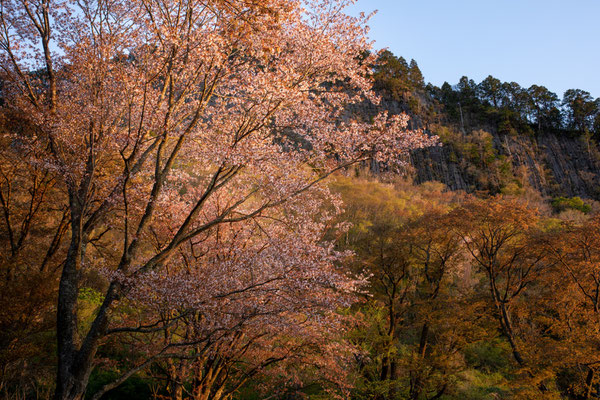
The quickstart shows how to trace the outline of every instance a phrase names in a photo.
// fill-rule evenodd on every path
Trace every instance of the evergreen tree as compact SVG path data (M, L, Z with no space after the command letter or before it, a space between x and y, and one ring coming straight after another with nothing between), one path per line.
M461 100L465 103L474 103L477 99L477 86L473 80L468 78L466 75L460 78L459 82L456 87L459 93Z
M516 82L506 82L502 84L503 100L503 104L509 109L516 112L521 112L527 108L528 98L526 91Z
M594 121L593 129L594 135L597 139L600 139L600 109L596 114ZM595 101L598 103L600 103L600 98Z
M380 54L373 69L374 86L376 90L384 92L385 95L395 100L399 100L403 99L404 95L411 91L411 86L409 82L409 67L406 61L403 57L397 57L391 52L386 50Z
M532 85L527 91L529 97L534 119L537 126L538 132L544 127L555 129L560 127L560 112L558 109L558 96L554 93L550 91L544 86Z
M594 100L589 92L578 89L569 89L564 94L562 103L567 112L567 124L570 129L576 130L581 132L590 131L595 117L598 112L599 105L597 100Z
M420 90L424 89L425 85L424 79L416 61L412 58L408 69L408 78L411 85L413 89L420 89Z
M478 91L481 98L488 101L496 108L498 108L500 104L502 88L502 82L498 79L490 75L478 85Z

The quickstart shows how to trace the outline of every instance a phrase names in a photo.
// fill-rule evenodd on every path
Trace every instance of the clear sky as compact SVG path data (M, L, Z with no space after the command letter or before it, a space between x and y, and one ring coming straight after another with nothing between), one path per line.
M525 87L535 84L543 85L561 97L566 89L575 88L586 90L596 97L600 97L600 0L360 0L350 10L350 14L379 10L370 22L370 38L375 40L374 48L387 48L396 55L416 60L427 82L440 86L445 80L454 85L464 74L478 83L490 74L503 81L514 81Z

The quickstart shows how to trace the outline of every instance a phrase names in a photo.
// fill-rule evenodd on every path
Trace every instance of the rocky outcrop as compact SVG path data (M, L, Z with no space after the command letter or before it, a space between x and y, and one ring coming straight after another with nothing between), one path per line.
M450 189L471 192L481 190L494 192L501 191L506 184L512 182L523 186L527 184L547 196L553 197L560 196L570 197L577 196L590 199L600 200L600 148L593 142L582 137L572 137L565 134L543 133L536 135L504 135L496 132L496 125L491 123L482 127L480 121L478 129L472 126L464 134L458 133L459 129L449 124L443 128L458 135L451 140L445 140L444 145L412 151L409 157L409 166L405 171L412 176L414 182L440 181ZM394 100L382 99L381 103L376 105L366 100L359 104L349 108L350 113L362 114L365 120L384 110L393 115L405 112L411 116L408 129L428 129L429 125L419 112L412 112L408 105ZM468 142L474 145L474 133L482 129L492 136L493 155L497 162L477 162L465 150L463 145ZM421 99L419 107L426 107L428 99ZM377 173L380 166L371 165L371 169ZM436 134L436 128L432 128L432 134ZM439 121L431 126L439 126Z
M413 176L415 183L421 183L429 181L439 181L443 183L452 190L474 191L474 186L471 178L461 162L453 157L453 149L449 146L438 146L411 152L410 157L411 172Z
M595 144L584 139L548 134L543 134L536 137L498 135L493 133L493 143L496 154L512 166L512 172L515 181L526 179L531 186L545 195L589 198L600 200L600 151ZM420 183L433 180L443 182L452 190L464 190L468 192L489 189L481 186L481 178L475 176L472 163L467 160L450 143L443 146L414 151L411 153L410 160L414 181ZM478 174L494 173L485 169L485 167L477 167Z

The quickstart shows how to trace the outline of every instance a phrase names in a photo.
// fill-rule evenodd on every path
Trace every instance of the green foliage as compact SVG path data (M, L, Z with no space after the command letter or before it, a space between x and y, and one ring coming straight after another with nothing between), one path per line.
M444 126L439 126L435 131L443 145L450 149L449 161L460 165L469 176L476 188L489 191L491 193L522 193L522 184L516 179L511 160L504 155L499 154L494 145L494 138L492 134L483 130L477 130L467 134L463 134L451 128Z
M576 197L568 198L562 196L553 199L551 204L555 212L560 212L571 209L580 211L586 214L592 210L590 205L585 203L580 197Z
M88 287L84 287L79 290L78 299L79 326L80 332L83 332L89 328L96 314L96 312L104 299L103 295L95 289Z
M88 287L84 287L79 290L79 295L78 297L81 302L88 304L93 307L94 306L99 306L104 299L103 295L98 291L92 288Z
M361 385L357 387L352 394L352 400L371 400L375 399L398 400L408 399L408 393L405 386L404 388L398 380L383 380L379 381L363 381Z
M465 349L464 354L467 365L480 371L487 374L505 372L510 366L510 362L511 352L509 344L505 341L498 339L493 339L495 340L477 342L472 344Z
M600 99L593 99L589 92L578 89L570 89L566 91L561 102L557 95L543 86L533 85L528 88L522 88L517 82L502 82L490 75L478 84L464 75L454 87L446 82L439 88L432 86L426 87L432 99L439 102L452 123L464 130L476 129L483 126L493 126L498 133L509 135L543 133L550 132L580 135L587 131L594 132L597 137L600 131Z
M435 114L435 110L428 104L430 100L425 94L426 87L422 73L415 60L411 60L409 65L403 57L397 57L388 51L383 51L379 56L373 68L374 89L385 97L384 98L398 102L405 107L409 109L411 114L415 116L425 117L429 119Z
M409 66L404 58L394 56L390 51L383 51L379 57L374 68L373 76L375 89L382 91L389 97L395 100L401 100L413 89L409 81L408 72L409 74Z
M383 183L374 179L362 178L349 178L339 176L330 186L333 190L341 195L346 204L346 217L354 224L352 231L357 233L364 232L376 221L377 216L390 223L399 223L409 217L414 217L422 215L428 207L435 207L439 202L443 202L442 195L446 190L446 186L438 182L428 182L415 186L400 179L389 183Z
M507 399L512 398L510 389L506 379L501 373L493 373L489 374L476 370L469 370L462 373L455 392L453 395L447 397L447 399L466 400L486 400Z
M105 400L145 400L153 398L153 394L152 387L153 383L152 379L143 377L138 375L134 375L118 387L106 393L102 398ZM117 371L107 370L97 368L92 372L86 394L86 399L88 399L104 385L115 381L120 375Z
M567 111L567 124L569 128L581 132L589 131L592 130L595 116L598 114L599 100L594 100L589 92L578 89L570 89L565 92L563 99L563 104Z
M417 62L413 59L411 59L408 71L408 78L411 85L413 89L423 90L425 86L424 78L418 66Z

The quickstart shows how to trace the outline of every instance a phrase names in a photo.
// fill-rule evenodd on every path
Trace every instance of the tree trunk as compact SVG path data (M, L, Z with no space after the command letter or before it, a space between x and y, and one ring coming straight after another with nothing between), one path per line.
M168 370L167 374L168 378L167 389L171 400L181 400L183 397L183 382L185 378L187 371L186 365L186 361L180 359L178 367L175 365L175 361L171 359L167 359Z
M525 366L525 362L522 356L519 348L515 340L514 332L511 321L510 316L505 303L497 300L497 308L501 315L501 326L504 334L508 340L511 347L514 358L521 367Z
M429 327L428 322L424 323L422 328L419 347L419 355L423 358L425 357L425 353L427 345L428 337Z
M495 298L496 306L501 315L500 320L502 330L509 343L511 347L514 359L516 360L520 367L524 367L526 363L516 342L513 328L509 313L505 302L500 301L496 296ZM545 392L548 390L546 386L543 382L539 382L538 388L541 392ZM528 371L527 373L531 378L535 377L532 371Z
M488 277L490 281L490 289L493 301L497 311L500 315L499 321L501 326L502 332L509 342L515 360L516 360L520 367L524 367L525 363L517 344L515 340L514 332L508 308L506 302L502 300L496 288L496 283L493 277L490 269L488 269Z
M386 354L382 359L381 365L381 369L380 380L382 381L387 380L389 367L389 358Z
M421 371L417 370L416 375L412 380L410 387L410 400L418 400L423 388L423 380L421 375ZM420 337L419 346L419 356L422 361L424 360L427 346L429 327L427 322L423 324Z
M77 307L81 261L85 252L86 240L85 236L82 232L82 220L81 203L71 197L71 241L60 279L57 310L57 347L58 363L56 384L54 400L78 400L83 398L88 384L89 377L93 369L93 361L101 338L106 332L110 307L117 297L121 287L118 282L111 282L104 299L91 326L83 340L79 341L77 329L78 324Z
M80 378L81 371L74 369L76 356L75 343L77 332L77 306L78 288L81 247L81 210L75 203L78 201L71 197L71 240L67 255L62 272L59 287L57 310L57 350L58 362L56 386L54 400L81 399L83 396L87 382L82 382Z
M585 393L583 399L586 400L590 399L591 397L593 386L593 382L595 373L594 369L590 367L586 378L586 384L585 389L586 387Z

